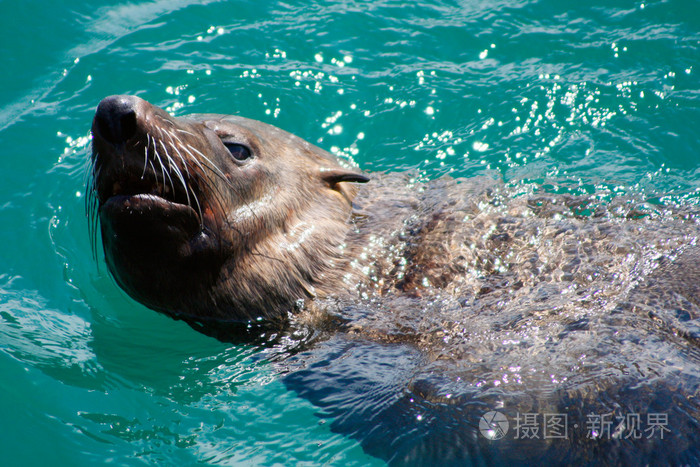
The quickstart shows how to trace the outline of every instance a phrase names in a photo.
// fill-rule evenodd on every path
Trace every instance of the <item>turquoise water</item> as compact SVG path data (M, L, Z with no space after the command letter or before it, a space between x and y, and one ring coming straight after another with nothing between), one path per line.
M334 431L324 411L285 388L278 367L259 357L257 346L222 343L132 302L111 280L101 257L92 258L84 210L85 169L92 115L101 97L119 93L136 94L178 115L199 112L233 113L275 124L372 171L419 170L424 177L489 175L509 181L528 180L550 191L580 193L633 192L671 204L700 204L700 10L696 1L555 2L551 1L303 2L210 1L52 2L0 1L0 126L2 189L0 213L0 458L3 465L125 463L277 463L382 464L366 454L358 442Z

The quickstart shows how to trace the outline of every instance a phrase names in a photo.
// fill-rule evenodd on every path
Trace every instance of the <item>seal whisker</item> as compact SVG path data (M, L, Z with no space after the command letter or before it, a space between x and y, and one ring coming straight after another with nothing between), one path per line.
M202 208L199 200L197 194L193 191L192 190L192 195L197 206L197 211L199 216L200 222L200 229L204 229L204 221ZM189 201L189 196L188 199Z
M193 160L199 168L203 171L205 171L205 169L203 165L195 158L191 151L189 151L188 146L188 145L178 140L182 146L183 151L184 150L191 160Z
M178 142L181 146L184 151L186 152L190 159L194 161L204 173L205 170L204 166L201 163L194 155L189 149L191 145L184 143L177 135L173 135L173 136Z
M170 145L173 150L178 156L182 162L184 168L189 179L190 175L187 164L186 162L174 141L172 135L168 132L166 132L166 136L168 137L170 141Z
M167 150L167 145L163 143L161 138L161 147L165 153L165 157L168 162L168 167L167 174L170 181L173 194L175 193L175 189L173 181L171 174L173 171L173 161L169 154ZM162 133L159 128L159 130L162 138ZM187 190L185 190L185 191L187 195ZM162 160L161 163L162 165ZM188 204L189 206L189 201Z
M98 231L98 218L97 211L98 213L99 204L96 195L91 203L89 219L89 232L91 248L91 252L94 260L96 261L98 257L97 248L98 239L97 235Z
M140 178L142 181L145 177L145 174L147 169L148 163L148 149L146 146L144 149L144 163L142 173Z
M191 189L186 182L181 170L180 170L175 162L176 161L172 161L173 165L180 180L185 190L189 206L191 202L189 194L190 190L197 204L197 209L201 220L202 218L202 212L200 203L194 190ZM171 148L177 154L181 161L185 170L187 176L187 180L191 179L191 175L189 170L188 165L181 153L170 136L170 134L166 132L166 135L170 138ZM168 156L170 160L170 156L168 155Z
M145 148L144 149L144 163L143 170L141 176L141 180L143 180L144 179L147 168L148 162L148 154L150 147L150 135L146 133L147 139L147 144Z
M156 157L161 168L161 172L163 177L163 191L166 187L166 175L170 182L170 184L173 194L175 193L174 183L170 174L170 167L166 171L165 165L161 156L157 149L157 142L160 141L160 147L166 151L166 157L167 155L167 150L165 150L164 145L161 140L156 140L154 136L154 154ZM168 164L170 165L170 159Z
M158 133L160 136L160 140L164 139L162 138L163 134L163 130L159 127L155 127L155 129ZM162 121L166 121L161 118L159 117L161 120Z
M201 204L195 191L190 187L188 185L182 172L167 151L167 144L163 141L160 142L166 152L169 162L175 170L178 177L184 188L187 199L188 205L192 206L192 202L190 196L190 191L196 205L202 227L203 229L203 212ZM166 131L167 132L161 132L161 135L165 134L170 140L170 146L180 159L186 172L188 180L192 178L189 169L189 165L176 145L173 139L173 136L177 139L180 144L185 148L184 144L176 135L171 135L171 133ZM190 152L190 157L196 162L198 163L197 159L193 157ZM200 163L200 168L204 174L205 170ZM165 121L162 117L158 117L162 120Z
M189 146L190 150L191 149L210 164L211 168L215 169L217 173L221 176L222 180L228 181L227 177L225 175L218 166L211 161L207 156L193 146Z
M87 212L88 203L90 200L89 196L95 188L96 162L99 157L99 153L95 153L92 159L85 167L84 175L84 179L83 181L86 188L85 207Z
M159 141L163 150L165 154L165 157L168 162L168 171L172 171L173 169L173 163L172 158L171 158L167 148L168 144L164 140L163 136L163 132L159 129L158 130L160 134L160 138Z
M162 117L161 115L155 114L156 119L157 118L164 123L172 127L176 125L171 121Z
M148 161L154 174L156 183L158 183L157 174L157 172L153 163L149 158L149 161Z
M89 174L86 182L85 199L85 207L88 224L88 232L92 257L97 262L97 244L98 218L99 200L97 191L96 180L100 177L102 170L102 166L100 163L100 154L94 151L93 157L90 163L87 167L86 173Z
M189 188L185 179L181 171L178 166L174 162L166 150L166 155L168 159L169 164L169 168L173 171L179 180L182 185L186 195L187 199L187 204L191 207L191 202L189 192ZM174 192L174 187L173 190Z
M153 153L157 160L160 165L163 180L162 183L164 187L166 184L165 176L166 174L165 168L162 160L158 152L158 146L155 137L153 137L154 147Z
M151 158L149 158L147 154L146 159L148 160L147 161L151 168L152 169L154 178L155 178L155 182L158 183L158 174L154 164ZM155 155L156 151L156 144L155 139L152 135L148 134L147 133L148 144L150 147L150 141L153 140L153 147L149 151L150 154ZM163 182L164 184L164 179Z
M192 136L196 136L194 134L188 131L178 128L176 128L176 132L177 130L178 132Z

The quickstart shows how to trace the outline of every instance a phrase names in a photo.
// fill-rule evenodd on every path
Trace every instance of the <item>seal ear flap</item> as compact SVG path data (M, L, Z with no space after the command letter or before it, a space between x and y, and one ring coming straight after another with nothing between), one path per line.
M370 181L369 177L363 174L351 171L351 170L340 168L322 168L319 170L321 179L327 183L332 187L340 182L347 182L366 183Z

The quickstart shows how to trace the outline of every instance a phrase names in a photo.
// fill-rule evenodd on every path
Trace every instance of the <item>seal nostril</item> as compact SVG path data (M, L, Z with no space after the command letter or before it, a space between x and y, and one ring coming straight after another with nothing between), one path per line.
M137 98L130 96L111 96L102 100L98 106L95 116L93 129L97 131L102 138L114 144L124 143L136 133L137 127L136 105L138 101Z
M120 127L122 134L123 140L127 140L133 136L136 132L136 127L137 123L136 116L135 112L133 110L121 116L120 123Z

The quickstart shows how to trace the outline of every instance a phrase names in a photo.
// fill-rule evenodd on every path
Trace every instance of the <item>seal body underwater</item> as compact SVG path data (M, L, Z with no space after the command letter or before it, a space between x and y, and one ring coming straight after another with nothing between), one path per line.
M91 216L99 221L107 266L121 288L147 307L184 319L211 323L285 320L290 311L311 308L338 318L341 325L305 353L296 354L298 369L285 376L284 383L334 416L333 429L358 439L367 452L395 464L511 462L586 463L602 458L611 463L700 463L700 250L697 205L660 206L636 198L557 194L524 184L504 184L488 179L419 181L410 173L372 174L372 180L319 148L276 127L242 117L206 114L175 117L135 96L111 96L99 103L93 122ZM478 435L479 416L497 408L513 422L524 414L540 414L539 426L545 428L544 414L561 415L567 430L548 438L513 436L492 442ZM666 438L631 431L628 414L644 416L666 414ZM605 431L593 429L591 414L627 421Z

